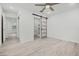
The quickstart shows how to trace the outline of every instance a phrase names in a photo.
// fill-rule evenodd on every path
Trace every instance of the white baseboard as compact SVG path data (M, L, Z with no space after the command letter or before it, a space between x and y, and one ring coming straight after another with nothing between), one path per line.
M75 43L79 43L79 41L75 40L69 40L61 38L55 37L47 37L50 39L55 39L67 41L74 42Z

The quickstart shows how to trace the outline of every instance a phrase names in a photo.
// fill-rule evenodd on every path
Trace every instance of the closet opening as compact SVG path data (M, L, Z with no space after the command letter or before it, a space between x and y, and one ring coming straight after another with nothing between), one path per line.
M47 38L47 19L49 18L36 14L33 13L32 15L34 15L34 39L38 39L41 38L39 39L46 38Z

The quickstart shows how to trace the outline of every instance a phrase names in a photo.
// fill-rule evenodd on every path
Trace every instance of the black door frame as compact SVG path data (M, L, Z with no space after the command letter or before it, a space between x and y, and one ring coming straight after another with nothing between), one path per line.
M3 32L3 16L1 14L1 41L2 45L4 42L4 38L3 35L4 37Z

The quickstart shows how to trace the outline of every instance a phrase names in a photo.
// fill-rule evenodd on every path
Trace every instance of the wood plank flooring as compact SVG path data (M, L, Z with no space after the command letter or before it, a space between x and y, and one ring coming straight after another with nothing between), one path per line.
M53 38L52 39L48 38L46 39L40 39L32 41L31 41L24 43L20 43L20 42L12 44L8 43L10 44L3 44L0 48L0 55L3 56L78 56L79 54L79 44L77 43L66 41L61 40Z

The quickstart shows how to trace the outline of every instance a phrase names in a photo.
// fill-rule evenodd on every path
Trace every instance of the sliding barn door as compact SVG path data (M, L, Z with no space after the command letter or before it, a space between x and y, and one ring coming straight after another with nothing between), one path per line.
M40 34L41 28L41 18L36 16L34 18L34 39L41 38L41 32Z
M46 38L47 36L47 19L46 18L42 18L41 21L41 36L42 38Z
M42 38L46 38L47 36L47 19L42 17L35 16L34 19L34 39Z

